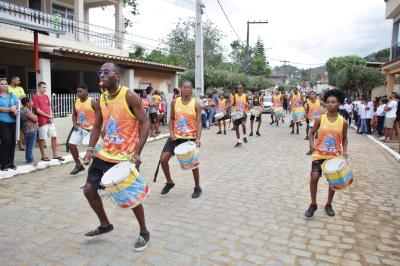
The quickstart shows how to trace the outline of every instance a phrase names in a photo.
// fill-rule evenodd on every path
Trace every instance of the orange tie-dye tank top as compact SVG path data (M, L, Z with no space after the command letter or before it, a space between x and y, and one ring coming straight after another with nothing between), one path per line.
M84 129L89 131L92 130L95 120L95 112L92 107L91 105L92 99L93 98L89 97L83 102L78 98L75 103L75 108L77 115L77 121L80 126Z
M310 99L307 103L309 108L308 113L308 117L310 121L312 121L321 116L321 104L319 99L318 98L314 104Z
M235 107L237 112L242 112L247 113L247 98L246 94L242 94L240 97L237 93L235 96Z
M226 114L226 99L219 99L218 102L218 109L217 107L218 112L224 112L222 113Z
M316 146L314 152L312 156L312 160L331 159L329 158L337 157L342 155L342 150L343 130L344 120L342 116L338 115L338 116L335 122L330 122L326 114L321 115L321 120L319 130L319 135Z
M129 89L126 87L122 87L120 91L116 97L112 99L108 99L102 95L100 98L100 106L103 118L103 130L102 128L103 145L99 152L95 155L99 158L108 162L117 163L122 161L129 160L135 151L135 148L138 142L139 133L138 132L138 121L136 117L130 109L126 100L126 95Z
M174 132L176 138L187 139L195 139L197 135L196 122L196 112L195 107L196 101L193 97L188 104L184 105L182 102L182 98L178 97L175 102L174 111Z

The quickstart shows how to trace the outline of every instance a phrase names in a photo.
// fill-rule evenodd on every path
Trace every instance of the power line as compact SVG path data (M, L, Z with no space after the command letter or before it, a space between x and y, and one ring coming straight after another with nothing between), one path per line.
M271 60L281 62L286 64L287 63L295 65L303 65L316 66L320 66L326 64L324 63L307 63L297 62L289 61L284 59L280 59L272 58L267 56L266 58Z
M237 37L242 43L244 43L243 41L238 34L234 28L227 15L224 9L219 0L217 0L218 3L230 26Z

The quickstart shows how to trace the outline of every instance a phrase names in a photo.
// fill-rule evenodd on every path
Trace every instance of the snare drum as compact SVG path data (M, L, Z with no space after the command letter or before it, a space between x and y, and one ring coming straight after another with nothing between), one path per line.
M101 180L102 185L105 187L105 191L110 194L111 197L118 207L125 209L128 208L133 208L139 205L148 197L150 190L148 184L146 184L144 179L131 161L125 161L117 164L108 170L103 176Z
M226 115L222 112L219 112L215 114L214 117L216 121L220 120Z
M182 169L186 170L190 170L198 168L200 164L200 153L198 148L195 142L191 141L187 141L187 142L182 143L175 148L174 152L176 156L177 157Z
M344 158L340 157L329 159L324 162L321 167L324 174L328 181L331 188L335 190L339 190L348 186L352 184L354 180L353 174L347 162Z
M282 107L278 107L274 109L274 114L277 120L279 120L281 118L285 117L286 114L283 108Z
M305 111L303 107L296 107L298 108L293 108L292 111L292 118L293 122L300 122L305 120Z
M232 120L235 120L233 121L241 119L244 117L244 113L242 112L235 112L231 113L231 115Z
M261 116L261 111L258 109L251 109L250 111L252 116L253 115L254 117L258 117Z

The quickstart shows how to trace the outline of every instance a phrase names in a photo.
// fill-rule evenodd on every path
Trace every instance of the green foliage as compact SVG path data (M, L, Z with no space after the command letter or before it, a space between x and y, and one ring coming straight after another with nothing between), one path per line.
M182 59L175 56L169 55L164 54L162 51L158 50L152 50L150 54L147 55L144 59L144 60L154 62L165 64L180 66L184 66L186 64L185 63Z
M307 69L303 69L302 71L301 69L301 77L302 81L309 82L311 81L311 73L310 69L306 70Z
M145 54L146 49L140 46L133 46L128 49L134 52L130 52L129 55L130 58L139 59L143 59Z
M134 16L138 15L139 14L138 9L138 5L137 0L122 0L123 6L124 8L129 7L133 8L132 9L130 12L131 15ZM128 18L125 17L124 20L124 24L125 28L131 27L132 25L132 21Z
M341 71L344 67L354 65L366 66L366 60L358 56L353 55L353 56L338 57L330 58L327 62L326 64L329 76L329 81L330 85L337 86L338 86L339 81L338 76L339 71Z
M390 58L390 48L386 48L381 50L380 50L365 57L365 58L367 61L378 62L388 62Z

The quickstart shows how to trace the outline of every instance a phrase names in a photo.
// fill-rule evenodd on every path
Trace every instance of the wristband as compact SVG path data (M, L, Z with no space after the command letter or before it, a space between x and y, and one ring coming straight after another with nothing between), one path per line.
M87 152L94 152L94 147L88 147L87 150Z

